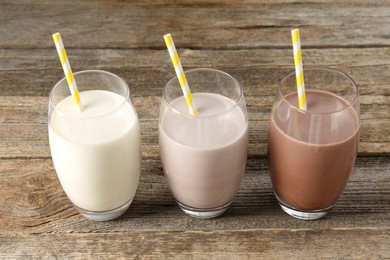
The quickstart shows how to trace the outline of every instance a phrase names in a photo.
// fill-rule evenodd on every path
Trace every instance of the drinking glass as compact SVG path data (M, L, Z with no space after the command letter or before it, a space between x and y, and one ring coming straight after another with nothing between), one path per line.
M360 121L359 96L358 88L353 80L344 73L338 70L329 68L306 68L304 71L306 91L307 112L298 108L298 97L296 87L295 73L291 73L283 79L278 89L275 102L272 110L268 136L268 155L271 179L275 195L282 209L288 214L294 217L308 220L320 218L327 214L337 201L344 190L353 169L358 149Z
M170 189L180 208L188 215L199 218L211 218L219 215L226 211L234 198L239 187L244 173L247 158L248 140L248 124L246 108L243 90L238 81L226 73L215 69L202 68L185 71L185 75L192 93L192 97L199 114L195 116L191 115L186 103L177 76L170 80L164 88L161 105L159 121L159 139L160 151L164 172Z
M129 207L134 197L139 180L141 160L140 145L140 129L136 111L131 101L129 89L125 81L112 73L96 70L89 70L74 73L74 78L78 85L81 101L84 106L84 111L80 112L74 104L65 78L59 81L50 92L49 102L48 125L50 149L55 169L63 189L71 201L81 214L90 220L101 221L114 219L124 213Z

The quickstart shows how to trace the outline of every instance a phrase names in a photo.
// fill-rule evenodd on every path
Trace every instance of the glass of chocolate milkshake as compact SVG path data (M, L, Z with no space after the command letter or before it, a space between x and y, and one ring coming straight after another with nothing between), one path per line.
M359 94L356 84L349 76L338 70L327 68L305 68L304 72L306 91L307 112L299 109L295 73L291 73L283 79L277 93L271 116L268 135L268 156L271 179L275 195L281 207L287 214L300 219L310 220L320 218L327 214L337 201L344 190L353 169L358 149L360 121Z
M161 158L166 178L170 189L180 208L188 215L199 218L211 218L219 215L226 211L234 198L239 187L244 173L247 158L248 140L248 122L245 101L242 87L233 77L221 71L212 69L195 69L184 72L191 90L194 103L198 111L198 115L191 115L177 77L170 80L164 88L159 119L159 142Z

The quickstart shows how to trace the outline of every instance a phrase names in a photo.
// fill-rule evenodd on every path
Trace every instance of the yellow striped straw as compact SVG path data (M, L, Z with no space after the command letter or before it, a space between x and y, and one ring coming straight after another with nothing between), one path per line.
M63 43L61 38L60 33L55 33L52 35L56 48L57 52L59 56L64 73L71 93L73 100L75 104L78 108L81 113L84 109L84 108L81 102L80 97L76 83L72 71Z
M291 30L293 49L294 57L294 61L296 78L298 97L299 108L303 110L307 110L306 95L305 91L304 76L302 60L301 48L300 41L300 36L299 29L295 29Z
M188 107L190 111L191 115L195 116L199 113L198 112L194 103L190 89L186 78L176 49L172 38L171 34L167 34L163 36L173 65L177 76L184 96Z

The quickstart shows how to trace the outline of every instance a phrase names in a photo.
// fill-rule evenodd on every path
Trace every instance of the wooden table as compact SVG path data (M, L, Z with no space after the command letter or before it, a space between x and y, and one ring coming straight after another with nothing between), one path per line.
M158 258L231 259L266 258L339 258L382 259L390 257L390 1L341 0L323 1L266 0L254 1L178 1L54 1L2 0L0 4L0 238L0 258ZM301 28L304 66L318 65L338 68L349 74L358 84L361 96L361 142L354 172L343 195L329 215L317 221L296 220L281 211L272 192L266 157L268 122L276 88L282 77L293 70L290 28ZM84 219L73 207L60 186L51 160L47 131L48 91L64 76L50 35L56 31L61 32L73 70L98 69L111 71L127 80L140 119L142 135L142 173L135 199L129 210L117 220L106 222L94 222ZM157 135L159 108L163 86L174 74L162 36L166 33L172 33L185 69L211 67L227 71L242 83L246 97L249 119L250 146L246 172L240 189L229 210L220 217L208 220L189 218L178 208L167 186L160 159Z

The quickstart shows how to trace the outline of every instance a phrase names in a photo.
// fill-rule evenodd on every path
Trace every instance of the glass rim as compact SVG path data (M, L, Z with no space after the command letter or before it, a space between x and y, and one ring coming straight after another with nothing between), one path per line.
M285 97L293 92L283 94L281 89L284 84L284 82L286 82L288 78L293 77L295 78L295 71L291 72L286 76L283 78L279 86L278 87L278 93L281 97L281 100L287 104L290 108L295 110L304 114L319 115L328 115L341 112L350 108L351 107L353 107L358 100L359 98L359 91L358 87L356 83L352 78L342 71L338 69L326 67L313 66L309 66L304 68L303 73L305 73L305 71L321 71L336 72L336 73L341 75L351 82L356 92L351 102L348 101L336 94L331 92L330 93L337 96L338 98L342 98L343 100L347 102L348 105L346 107L336 110L328 112L316 112L304 110L297 107L290 103ZM322 91L324 90L319 90Z
M125 90L125 95L119 95L125 98L124 99L118 106L107 112L100 115L83 117L83 119L95 119L107 116L115 112L121 108L126 102L128 102L130 95L130 91L128 86L125 80L113 73L107 71L101 70L84 70L73 73L73 74L75 78L79 75L96 73L97 74L104 74L115 78L121 82ZM49 106L53 108L53 111L57 111L56 112L58 116L72 118L78 116L73 116L67 115L60 111L54 104L53 98L53 94L56 89L60 87L63 82L66 81L66 77L63 77L62 79L57 82L51 90L49 94ZM70 90L69 92L69 96L65 97L66 98L70 97L71 95ZM108 91L117 94L117 93L108 90L104 90L104 91ZM66 86L69 89L67 81L66 83L65 82ZM83 92L83 90L79 89L79 93ZM58 104L64 100L64 99L57 103ZM98 89L94 89L92 90L96 90ZM82 113L84 112L79 112Z
M233 100L234 104L223 111L215 114L209 115L204 115L202 116L199 112L196 116L194 115L182 113L176 109L168 102L166 92L167 86L171 84L170 83L174 81L178 81L178 79L177 75L176 75L167 82L165 86L163 91L163 95L162 99L166 106L175 113L181 116L193 119L199 120L204 119L217 118L224 115L228 113L237 107L244 99L244 94L243 89L240 83L234 77L227 73L223 71L217 69L209 68L197 68L193 69L185 70L184 73L188 74L194 72L204 71L208 72L212 72L224 75L225 76L234 82L235 85L238 86L240 92L237 101ZM230 98L223 95L220 95L226 98ZM201 93L199 92L194 92L197 93Z

